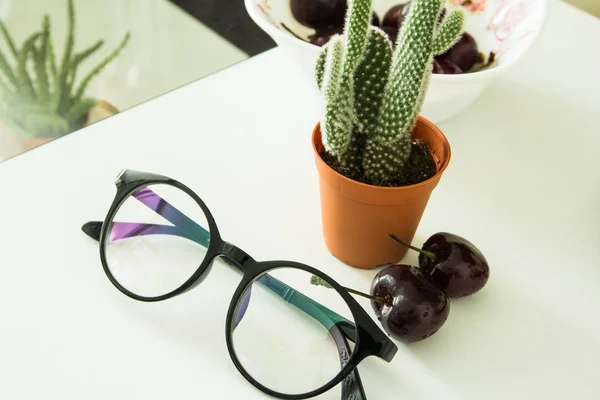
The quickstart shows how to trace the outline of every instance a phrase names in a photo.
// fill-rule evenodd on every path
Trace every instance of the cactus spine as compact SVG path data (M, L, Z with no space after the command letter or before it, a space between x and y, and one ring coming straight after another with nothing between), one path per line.
M339 162L355 171L362 171L369 184L379 185L389 182L401 171L410 155L412 142L411 133L424 101L432 71L433 56L443 53L457 41L462 31L464 15L460 10L453 11L439 24L438 20L443 6L443 0L413 0L409 13L399 33L394 52L386 34L380 29L370 26L372 0L350 0L345 28L343 36L334 36L323 49L316 65L317 82L327 103L322 123L325 149L336 156Z

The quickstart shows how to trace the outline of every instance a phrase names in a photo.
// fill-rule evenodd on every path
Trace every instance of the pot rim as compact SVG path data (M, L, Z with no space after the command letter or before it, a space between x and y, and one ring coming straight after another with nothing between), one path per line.
M312 138L312 145L313 151L319 162L323 165L336 177L350 184L352 184L365 189L378 190L386 192L393 192L412 189L430 184L433 181L439 178L444 172L448 166L451 158L451 148L448 140L439 127L429 120L419 114L417 121L417 123L423 123L427 129L435 132L435 136L443 145L446 157L445 160L435 175L424 181L415 184L395 187L389 187L373 185L360 182L347 177L341 174L329 166L322 158L317 149L316 141L317 131L322 134L320 130L321 121L319 121L313 129Z

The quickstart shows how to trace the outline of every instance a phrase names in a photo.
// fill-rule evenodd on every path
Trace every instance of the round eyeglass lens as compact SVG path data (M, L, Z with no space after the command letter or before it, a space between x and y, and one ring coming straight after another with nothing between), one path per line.
M290 267L282 267L271 270L255 279L246 289L236 305L231 335L234 353L244 370L255 380L263 386L278 393L290 395L301 395L320 389L335 378L352 354L356 338L356 330L352 314L347 303L339 293L322 280L315 280L315 275L301 269Z
M105 242L105 258L109 271L119 284L133 294L149 298L165 295L177 289L192 277L205 258L210 240L209 226L207 218L199 204L187 192L170 185L156 184L141 188L125 199L109 224Z

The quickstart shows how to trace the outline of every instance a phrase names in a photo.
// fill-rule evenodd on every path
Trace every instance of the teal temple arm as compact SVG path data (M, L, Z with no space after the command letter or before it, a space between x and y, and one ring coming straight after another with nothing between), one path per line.
M210 241L210 233L203 227L188 217L149 188L144 188L134 194L135 198L174 225L167 225L126 222L114 221L110 231L110 242L129 238L150 235L172 235L188 239L208 249ZM266 274L257 280L261 285L269 289L287 302L314 318L328 330L335 326L342 329L345 337L350 340L356 342L356 333L354 324L350 321L270 275ZM83 230L98 241L102 222L95 221L87 224ZM250 289L242 301L235 323L236 327L241 320L248 306L250 294ZM231 262L228 263L241 272L241 268Z

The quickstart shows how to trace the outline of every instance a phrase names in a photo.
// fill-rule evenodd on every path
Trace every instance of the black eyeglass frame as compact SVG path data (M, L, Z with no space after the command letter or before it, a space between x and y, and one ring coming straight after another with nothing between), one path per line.
M198 286L206 277L212 268L215 259L219 257L242 273L242 279L232 297L226 317L226 342L229 354L237 370L256 388L272 396L283 399L304 399L320 395L334 387L355 372L354 385L360 385L359 396L365 398L356 368L362 360L373 355L390 363L397 351L397 347L369 316L354 298L333 279L321 271L304 264L288 260L257 261L240 248L222 239L212 214L202 199L191 189L177 180L162 175L132 170L122 170L115 182L117 192L101 227L98 222L88 222L82 229L90 236L99 241L101 262L105 273L113 285L124 294L136 300L147 302L163 301L184 293ZM252 377L244 368L234 350L232 336L234 328L233 323L239 304L247 289L263 275L270 271L283 267L299 269L322 278L343 298L352 314L356 329L349 329L339 326L346 339L354 341L355 345L350 357L342 360L342 369L331 381L319 388L303 394L289 394L277 392L263 385ZM203 261L193 275L179 287L166 294L154 297L146 297L135 294L120 284L110 271L106 257L106 245L112 222L121 205L134 193L145 187L157 184L170 185L183 191L196 201L207 219L210 235L209 245Z

